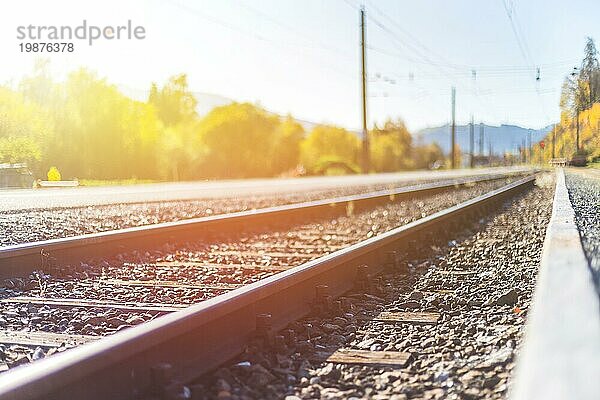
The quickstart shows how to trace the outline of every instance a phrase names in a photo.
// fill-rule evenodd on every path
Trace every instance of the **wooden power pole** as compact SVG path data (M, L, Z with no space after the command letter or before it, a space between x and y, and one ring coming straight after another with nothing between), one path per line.
M532 133L530 129L528 132L528 149L527 147L528 153L528 162L529 164L533 164L532 155L533 154L532 149L533 145L532 144Z
M479 156L482 157L483 157L484 153L484 126L483 122L480 123L479 136Z
M455 113L455 100L456 92L455 87L452 87L451 94L451 108L452 112L451 135L451 165L452 169L457 168L456 149L456 136Z
M469 129L470 149L470 168L474 168L474 119L472 114Z
M370 167L370 154L368 133L367 124L367 94L366 65L366 60L365 21L365 10L363 6L360 11L361 41L361 69L362 91L362 146L362 173L369 173Z
M579 114L579 108L580 107L576 106L576 155L579 155L580 149L580 133Z
M555 124L554 128L552 131L552 159L556 158L556 132L558 124Z

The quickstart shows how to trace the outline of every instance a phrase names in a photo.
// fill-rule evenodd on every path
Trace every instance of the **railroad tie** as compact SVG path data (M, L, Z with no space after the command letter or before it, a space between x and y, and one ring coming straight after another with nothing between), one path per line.
M412 357L411 353L406 352L358 350L342 348L332 352L316 352L312 358L312 361L321 362L327 362L339 364L350 364L371 366L378 367L382 367L403 368L410 362Z
M48 347L59 347L65 344L70 345L79 345L102 338L100 336L55 333L39 331L28 332L22 331L0 330L0 343Z
M368 321L372 321L390 323L401 323L424 324L436 324L440 318L440 314L435 312L386 312L384 311L375 316L370 317L366 316L358 317L359 320Z
M107 308L118 309L126 311L138 311L143 312L147 311L154 312L173 312L181 310L189 306L188 305L176 304L165 305L146 303L121 303L113 301L103 300L76 299L74 298L51 298L39 297L19 296L4 299L0 299L0 304L29 304L44 305L58 307L75 307L98 308Z

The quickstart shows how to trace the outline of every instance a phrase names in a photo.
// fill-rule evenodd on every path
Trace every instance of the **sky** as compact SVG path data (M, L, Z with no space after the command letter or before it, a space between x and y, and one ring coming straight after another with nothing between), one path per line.
M541 128L558 120L560 90L564 77L580 64L587 35L600 40L600 28L596 20L600 12L600 2L592 0L430 0L408 1L386 0L181 0L79 1L57 0L15 0L4 2L0 22L0 83L16 87L21 78L31 73L40 54L21 52L19 45L27 41L17 39L17 26L80 26L83 20L98 27L125 25L129 19L134 26L143 26L146 34L143 40L98 40L91 45L83 41L75 41L74 53L46 53L54 79L61 80L70 72L83 67L132 92L145 93L153 82L161 84L174 74L187 73L190 90L259 104L273 112L292 115L303 120L330 123L357 130L361 127L359 9L363 4L366 12L368 96L368 124L381 124L388 118L403 119L411 131L448 123L451 117L451 87L456 87L456 121L460 124L473 120L493 125L513 124L529 128Z

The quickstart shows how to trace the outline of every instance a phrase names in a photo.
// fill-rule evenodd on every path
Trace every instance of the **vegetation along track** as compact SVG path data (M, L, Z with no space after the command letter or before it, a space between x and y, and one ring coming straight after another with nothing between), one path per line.
M68 308L68 313L53 322L54 334L43 335L38 332L14 338L13 342L42 343L29 358L43 358L45 348L69 341L73 344L90 341L95 337L136 324L222 293L222 296L155 321L77 350L90 364L91 370L78 363L77 372L64 363L63 355L43 360L54 365L48 378L59 390L52 395L36 383L35 363L26 369L20 368L7 374L5 392L14 395L22 389L34 397L37 391L43 398L64 397L63 390L87 390L103 396L96 369L110 368L99 374L115 372L115 367L104 363L116 355L133 358L133 364L124 363L123 367L135 372L133 381L122 382L110 390L128 397L147 387L148 379L135 364L138 356L174 361L185 354L186 364L202 359L203 369L209 369L240 351L241 344L254 330L254 316L265 304L276 304L272 311L279 311L277 325L306 313L306 285L313 285L321 281L334 288L333 294L339 294L348 288L354 274L339 268L339 263L369 261L375 248L378 256L398 240L437 225L440 220L451 221L479 212L478 208L532 184L531 176L493 193L411 223L402 228L393 229L400 222L405 223L472 197L499 185L499 181L482 183L446 193L447 185L433 185L426 191L439 193L428 197L427 202L416 200L399 201L402 196L413 197L420 193L404 189L396 192L346 198L337 202L318 202L307 206L325 212L330 224L306 224L293 232L276 230L274 226L300 222L283 217L285 212L298 213L298 206L275 209L279 220L269 222L269 235L257 233L255 223L234 241L222 241L241 227L233 225L230 231L210 235L213 243L221 241L221 245L189 244L170 249L158 257L159 261L151 263L152 254L133 254L139 262L122 263L128 256L104 257L100 262L68 267L63 260L81 257L77 252L63 250L64 241L58 240L57 261L44 250L44 269L54 277L37 272L32 280L8 279L2 302L20 306L12 310L10 325L21 319L27 319L28 330L32 328L29 319L35 319L35 324L48 323L56 309ZM194 336L208 354L180 353L185 342ZM94 374L93 387L70 387L88 373ZM144 301L128 299L124 288L137 287L136 293L146 293ZM316 260L303 262L359 241L365 235L370 239ZM245 225L255 214L262 218L261 212L236 214ZM172 239L179 226L166 223L167 238ZM231 339L218 331L229 323L228 331L241 334ZM276 302L282 290L291 296L286 303ZM156 353L143 348L151 342L157 344ZM64 299L64 293L79 293L79 297ZM89 310L108 310L113 313L90 314ZM304 214L299 219L304 222L317 216ZM22 266L27 254L20 253L20 263L12 267ZM383 202L387 204L366 213L359 210L372 209ZM246 318L238 320L235 314L241 310ZM167 350L177 336L179 345ZM211 340L224 339L218 346L213 346ZM277 275L273 274L297 265L302 265ZM99 244L88 240L85 245L95 247ZM214 273L223 269L230 271L226 275ZM452 223L441 229L451 232ZM137 341L132 355L131 340ZM27 290L36 297L21 295ZM73 353L68 364L79 357ZM240 282L223 282L226 277ZM122 349L114 353L105 347ZM203 334L192 333L197 326ZM28 381L19 383L19 374ZM294 302L294 297L301 297L304 301ZM27 245L20 251L36 248ZM396 221L402 213L406 220ZM203 305L204 311L192 311ZM255 233L250 240L248 235L253 229ZM202 282L197 282L197 275L202 275ZM361 234L365 224L370 228ZM108 246L110 250L125 250Z

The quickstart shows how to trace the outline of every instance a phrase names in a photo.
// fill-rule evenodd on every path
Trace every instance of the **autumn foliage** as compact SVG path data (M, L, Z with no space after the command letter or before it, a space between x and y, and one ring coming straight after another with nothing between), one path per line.
M600 160L600 65L596 48L593 40L588 37L584 51L584 57L580 67L573 70L565 79L562 89L560 104L561 112L561 119L541 142L533 145L533 161L545 165L552 157L571 159L576 156L584 157L589 161ZM579 131L579 140L577 140L577 131Z
M203 117L197 114L197 100L189 90L186 75L176 75L163 85L152 84L146 101L135 100L122 93L117 87L89 70L81 69L70 73L64 82L55 82L49 76L45 65L41 62L32 74L13 87L0 86L0 163L26 162L37 177L43 177L50 167L57 167L64 178L123 179L187 180L209 178L241 178L303 174L359 173L361 141L358 134L337 126L317 125L306 132L305 127L291 116L282 117L269 112L259 106L247 103L233 103L215 108ZM381 127L376 127L370 132L372 172L426 168L444 157L437 146L414 147L410 133L401 121L388 121Z

